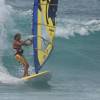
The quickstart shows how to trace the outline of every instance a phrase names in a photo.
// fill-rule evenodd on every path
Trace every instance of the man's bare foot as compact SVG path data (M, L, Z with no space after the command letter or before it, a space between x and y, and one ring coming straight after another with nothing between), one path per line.
M25 75L22 76L24 77L31 76L29 74L25 74Z

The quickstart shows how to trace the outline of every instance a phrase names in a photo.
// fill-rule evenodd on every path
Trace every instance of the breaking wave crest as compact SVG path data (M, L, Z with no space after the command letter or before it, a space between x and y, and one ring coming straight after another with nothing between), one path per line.
M84 20L85 21L80 20L68 19L62 19L64 20L58 19L58 24L57 29L56 36L61 37L67 38L67 39L71 36L76 36L74 35L78 34L82 36L86 35L90 35L90 34L95 32L96 31L100 31L100 20L96 20L96 19L86 21Z

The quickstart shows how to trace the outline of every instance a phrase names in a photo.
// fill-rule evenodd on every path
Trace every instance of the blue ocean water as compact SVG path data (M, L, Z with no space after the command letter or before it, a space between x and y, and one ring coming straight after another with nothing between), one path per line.
M33 0L0 0L0 100L23 100L21 99L28 100L52 100L99 100L100 98L100 43L100 9L99 4L100 6L100 0L59 0L58 10L57 15L57 24L55 44L55 49L52 54L50 58L47 62L43 70L47 69L48 70L52 73L52 78L49 82L48 84L39 83L38 85L37 85L33 83L26 83L19 80L21 79L16 77L21 74L23 71L21 65L18 64L14 58L14 56L12 46L13 37L16 32L21 32L23 36L23 38L27 38L30 33L31 36L31 27ZM25 49L25 54L30 64L30 70L33 69L32 57L31 56L32 51L31 47L27 48L23 48Z

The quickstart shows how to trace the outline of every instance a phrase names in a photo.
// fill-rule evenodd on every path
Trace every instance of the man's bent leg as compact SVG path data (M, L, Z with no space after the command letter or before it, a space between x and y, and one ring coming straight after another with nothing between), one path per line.
M27 61L24 57L24 56L17 54L16 56L16 60L22 64L24 68L24 76L28 76L28 71L29 65Z
M28 72L29 65L26 61L26 64L23 64L24 70L24 77L29 75Z

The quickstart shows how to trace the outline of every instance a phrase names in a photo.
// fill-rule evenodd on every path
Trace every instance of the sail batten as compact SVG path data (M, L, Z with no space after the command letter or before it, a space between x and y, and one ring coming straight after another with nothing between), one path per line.
M53 49L55 34L55 27L56 29L55 23L56 25L55 19L57 10L58 0L34 0L33 16L33 24L32 28L33 38L33 43L34 55L34 59L35 71L38 72L43 65L47 60Z

